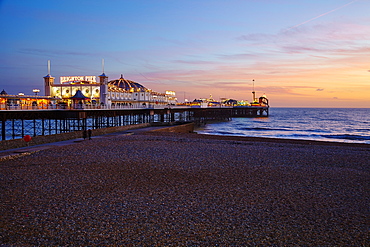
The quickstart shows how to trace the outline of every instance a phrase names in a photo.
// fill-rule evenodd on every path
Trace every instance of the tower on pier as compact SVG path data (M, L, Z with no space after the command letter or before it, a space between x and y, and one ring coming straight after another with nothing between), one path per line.
M106 105L110 105L108 94L108 76L105 75L104 70L104 59L102 59L102 73L103 74L99 75L100 89L100 102Z
M44 80L45 95L47 96L51 96L51 90L54 85L54 80L55 78L50 75L50 60L48 60L48 76L47 74L44 78L43 76Z

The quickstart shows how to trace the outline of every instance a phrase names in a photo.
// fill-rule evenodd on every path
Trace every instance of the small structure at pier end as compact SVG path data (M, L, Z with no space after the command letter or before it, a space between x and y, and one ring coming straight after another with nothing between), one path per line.
M265 116L268 117L269 115L269 101L266 95L264 94L260 97L257 100L256 95L256 93L254 87L254 79L253 81L252 102L248 104L244 105L239 104L235 106L234 107L233 117L261 117Z

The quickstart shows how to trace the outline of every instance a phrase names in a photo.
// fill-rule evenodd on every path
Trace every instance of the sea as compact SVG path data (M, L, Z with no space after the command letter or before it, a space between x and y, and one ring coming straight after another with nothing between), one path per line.
M230 121L209 123L195 130L197 133L202 134L234 136L259 137L293 139L324 141L348 143L363 143L370 144L370 108L278 108L270 107L268 117L244 118L234 118Z

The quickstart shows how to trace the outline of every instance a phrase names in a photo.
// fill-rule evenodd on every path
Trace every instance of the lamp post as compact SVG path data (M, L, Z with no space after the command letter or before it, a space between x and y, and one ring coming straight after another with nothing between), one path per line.
M33 92L35 93L36 97L37 95L40 91L40 89L33 89Z
M36 100L36 108L38 108L37 95L40 91L40 89L33 89L34 94L35 92Z

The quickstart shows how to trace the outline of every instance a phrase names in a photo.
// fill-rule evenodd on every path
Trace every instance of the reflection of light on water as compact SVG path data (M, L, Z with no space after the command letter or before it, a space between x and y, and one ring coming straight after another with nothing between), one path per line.
M269 121L269 118L267 117L258 117L254 118L254 119L264 122L264 121L267 122Z

